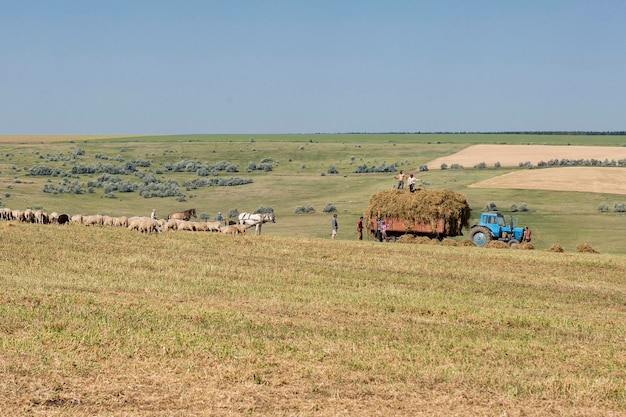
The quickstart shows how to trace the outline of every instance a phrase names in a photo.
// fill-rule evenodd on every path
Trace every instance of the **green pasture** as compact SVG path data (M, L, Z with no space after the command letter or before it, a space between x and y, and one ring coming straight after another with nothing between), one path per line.
M481 210L492 201L507 215L511 204L525 203L529 211L514 213L521 225L527 225L533 230L535 247L542 250L557 242L567 251L574 251L577 244L586 242L602 253L626 253L625 213L601 213L596 209L601 202L609 206L626 200L624 195L534 190L468 188L473 183L520 168L515 167L478 169L444 170L434 167L425 172L418 172L419 166L477 143L531 143L621 146L626 140L624 136L598 135L438 134L295 134L291 135L186 135L74 140L39 143L0 143L0 206L16 209L35 208L71 214L148 215L153 207L159 216L192 207L213 219L220 210L224 215L231 209L251 212L262 206L274 208L278 223L264 226L263 234L279 236L326 237L330 235L330 216L321 210L329 203L335 206L339 216L339 239L355 239L355 222L366 208L372 193L394 187L394 173L353 174L358 165L378 166L384 163L415 174L426 188L447 188L466 194L476 220ZM134 158L150 161L150 166L141 170L152 174L160 180L176 179L185 193L184 202L174 198L143 198L136 193L114 193L114 198L106 198L102 189L80 195L42 193L44 184L59 184L65 178L57 177L29 176L29 168L42 164L68 172L76 164L119 164ZM190 160L205 163L224 161L237 165L238 173L218 172L219 177L238 177L254 180L251 184L228 187L206 187L186 190L181 182L199 178L195 172L167 172L163 167L181 160ZM259 163L268 157L276 163L271 172L245 170L250 162ZM316 211L312 214L294 215L295 207L312 205ZM92 174L66 179L84 184L102 174ZM69 158L78 147L85 153L73 159ZM142 181L133 174L121 178L136 182ZM330 164L338 170L338 174L327 173ZM104 155L109 159L95 158Z

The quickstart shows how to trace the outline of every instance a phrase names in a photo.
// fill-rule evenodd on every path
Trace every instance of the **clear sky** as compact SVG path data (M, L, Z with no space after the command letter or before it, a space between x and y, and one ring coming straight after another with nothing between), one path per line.
M376 0L205 0L0 0L0 134L123 133L266 133L555 131L626 131L626 0L457 0L424 1Z

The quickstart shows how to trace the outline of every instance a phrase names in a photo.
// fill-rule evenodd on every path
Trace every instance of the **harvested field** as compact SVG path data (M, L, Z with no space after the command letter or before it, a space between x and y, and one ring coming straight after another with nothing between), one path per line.
M497 145L483 144L471 146L457 153L436 159L426 164L432 169L438 168L444 163L448 165L459 164L467 168L483 162L491 168L497 161L504 167L517 167L521 163L529 162L535 165L542 161L547 162L554 159L580 159L613 160L626 159L626 147L588 146L562 146L540 145Z
M533 189L590 192L620 194L626 194L626 168L598 167L565 167L563 168L552 168L525 170L512 172L470 185L470 187L475 188Z

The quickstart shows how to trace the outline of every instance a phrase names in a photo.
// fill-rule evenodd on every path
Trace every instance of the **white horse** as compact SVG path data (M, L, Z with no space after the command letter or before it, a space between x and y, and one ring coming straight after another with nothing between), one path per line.
M255 234L261 234L261 228L263 223L270 222L275 223L275 217L273 212L268 213L241 213L238 218L240 224L244 224L248 227L255 226Z

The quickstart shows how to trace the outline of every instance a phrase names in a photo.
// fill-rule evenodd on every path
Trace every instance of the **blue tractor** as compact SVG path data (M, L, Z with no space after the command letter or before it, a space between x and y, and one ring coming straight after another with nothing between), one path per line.
M511 217L509 222L507 223L504 215L498 212L490 212L481 212L479 223L474 225L470 229L469 238L478 246L484 246L493 240L497 240L505 242L511 247L518 245L524 240L524 228L515 226L517 219ZM530 232L527 231L525 241L530 241Z

